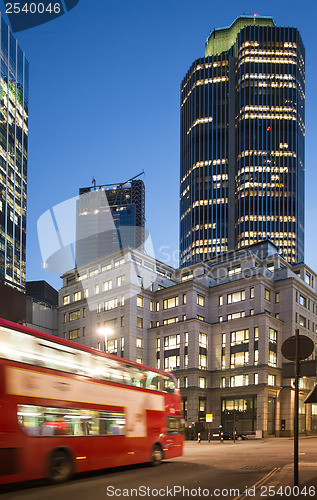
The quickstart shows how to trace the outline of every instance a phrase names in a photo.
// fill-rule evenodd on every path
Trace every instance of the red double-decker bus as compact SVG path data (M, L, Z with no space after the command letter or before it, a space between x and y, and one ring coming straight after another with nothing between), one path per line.
M172 375L68 341L0 319L0 484L48 477L52 482L61 482L70 478L73 473L145 462L159 463L163 459L181 456L183 448L183 421L180 396Z

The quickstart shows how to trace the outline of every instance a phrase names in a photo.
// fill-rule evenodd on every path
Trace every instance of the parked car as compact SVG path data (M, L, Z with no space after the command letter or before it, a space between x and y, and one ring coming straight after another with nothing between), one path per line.
M233 440L233 432L224 432L223 435L223 439L226 440ZM246 440L247 438L248 437L244 434L237 431L236 436L236 440Z

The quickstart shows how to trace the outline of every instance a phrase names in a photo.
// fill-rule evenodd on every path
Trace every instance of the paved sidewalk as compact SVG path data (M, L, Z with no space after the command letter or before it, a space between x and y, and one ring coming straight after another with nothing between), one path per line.
M317 462L299 462L299 488L294 488L294 479L293 464L287 465L280 469L276 468L255 484L255 488L251 488L246 492L238 497L239 500L251 499L262 500L266 498L274 499L275 500L283 498L308 500L311 498L317 498Z

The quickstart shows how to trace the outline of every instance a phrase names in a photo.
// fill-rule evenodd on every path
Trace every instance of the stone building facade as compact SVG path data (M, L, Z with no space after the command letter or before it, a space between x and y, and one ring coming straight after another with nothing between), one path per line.
M184 412L187 425L203 428L222 426L225 431L230 431L235 427L240 431L268 436L290 436L293 431L293 412L294 396L292 367L281 354L282 343L298 329L317 343L317 311L316 274L304 264L293 266L286 262L272 243L265 241L240 250L225 253L211 260L182 269L175 269L140 252L127 248L103 260L94 261L84 268L70 271L63 276L63 287L59 293L59 335L82 344L101 349L150 366L172 372L177 379L183 401ZM304 405L304 399L316 381L316 348L309 360L303 364L300 382L300 433L317 433L317 405ZM212 424L206 424L206 415L212 414Z

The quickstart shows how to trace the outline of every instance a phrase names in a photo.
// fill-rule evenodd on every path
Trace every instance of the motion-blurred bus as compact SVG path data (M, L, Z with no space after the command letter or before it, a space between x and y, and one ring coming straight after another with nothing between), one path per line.
M181 407L181 399L173 376L165 372L147 367L121 358L0 319L0 484L43 478L48 478L55 483L67 481L74 473L146 462L157 464L163 460L182 455L184 422Z

